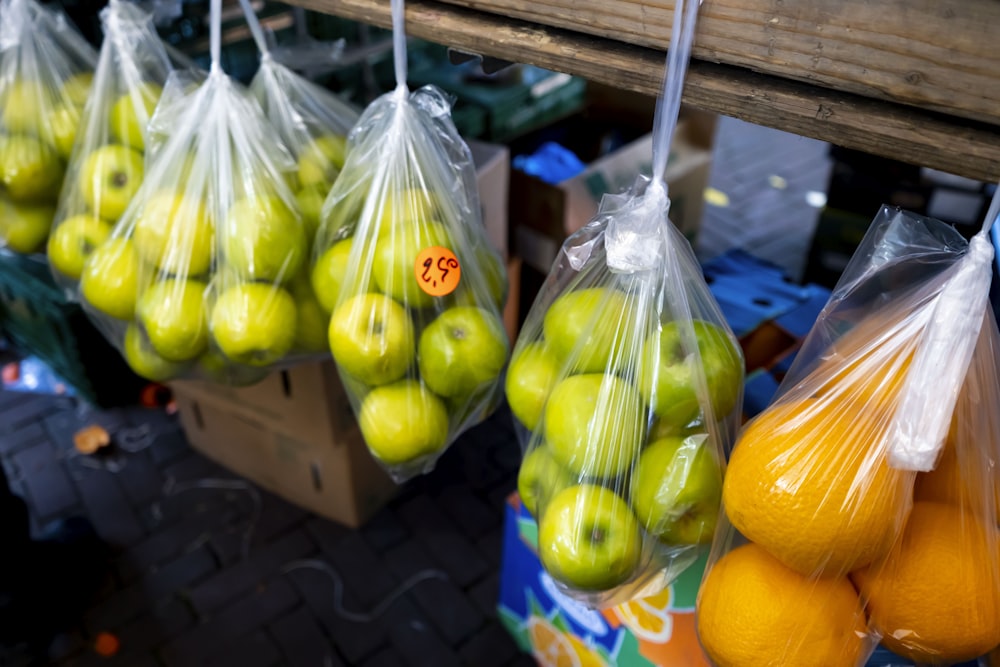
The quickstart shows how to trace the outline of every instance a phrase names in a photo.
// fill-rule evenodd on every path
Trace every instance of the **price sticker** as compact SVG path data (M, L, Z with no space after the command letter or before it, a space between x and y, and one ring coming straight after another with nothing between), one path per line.
M418 254L414 267L415 277L420 288L426 293L433 296L442 296L452 293L459 285L461 274L461 268L458 259L450 249L439 246L432 246L424 249Z

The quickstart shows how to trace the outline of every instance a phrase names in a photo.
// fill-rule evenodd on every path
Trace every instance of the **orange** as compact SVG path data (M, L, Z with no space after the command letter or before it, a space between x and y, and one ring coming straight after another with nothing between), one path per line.
M886 462L882 433L887 422L886 414L862 404L811 398L776 404L748 424L735 445L723 484L723 502L732 524L751 541L759 544L784 564L805 575L840 576L869 563L888 552L905 521L911 499L914 474L891 469Z
M809 665L828 667L853 667L863 660L867 653L866 626L863 609L855 591L847 577L811 579L787 568L756 544L746 544L726 554L711 569L703 582L697 607L698 632L704 649L717 667L803 667Z
M526 624L533 648L532 653L540 667L584 667L576 649L568 637L560 632L546 620L537 616L532 616Z
M654 643L666 643L672 636L672 618L668 611L671 595L671 587L666 587L661 592L649 597L630 601L614 608L613 612L618 618L637 638Z
M902 538L892 551L884 564L864 569L851 575L867 604L872 627L883 634L882 642L890 650L919 664L948 665L976 658L1000 644L1000 530L953 505L919 502L914 506Z

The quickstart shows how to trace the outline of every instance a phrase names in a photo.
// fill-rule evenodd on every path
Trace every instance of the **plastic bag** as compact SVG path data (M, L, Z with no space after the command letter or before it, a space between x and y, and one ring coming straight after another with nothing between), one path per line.
M402 5L393 1L397 88L369 105L352 133L347 161L323 208L321 226L313 256L312 282L321 304L332 307L329 323L329 344L367 444L377 460L397 482L430 469L444 450L461 432L491 412L500 396L502 375L510 348L500 315L508 284L499 255L489 246L482 220L470 151L451 122L449 104L439 90L429 87L410 94L405 85L405 39L402 33Z
M43 7L33 0L0 0L0 168L0 240L15 252L30 253L42 251L52 223L67 161L71 152L81 110L87 99L96 60L95 52L63 15Z
M330 92L296 73L274 58L265 40L258 20L248 0L241 0L241 4L262 57L259 69L250 84L250 90L262 107L266 116L275 127L281 140L296 161L295 177L291 181L303 220L311 241L319 227L322 206L346 159L347 136L359 118L359 111Z
M863 665L879 639L890 650L918 664L952 664L976 658L1000 643L1000 536L997 519L1000 401L997 354L1000 337L988 301L993 251L984 231L969 243L944 223L886 207L880 211L809 335L771 405L744 428L732 452L723 487L724 524L700 592L697 614L701 643L717 665Z
M670 202L663 178L698 3L691 1L676 6L675 29L688 22L685 36L674 35L665 93L658 104L652 181L640 177L631 193L605 196L595 219L567 240L529 314L516 345L506 380L507 400L520 425L525 454L517 479L521 500L538 521L538 550L543 566L565 593L591 606L609 606L655 594L707 552L713 536L720 502L724 459L737 428L742 400L743 361L739 346L710 293L689 244L668 219Z
M79 284L81 303L138 374L156 382L179 377L200 377L233 384L246 384L261 379L269 369L315 355L313 341L322 340L323 324L318 317L304 318L298 295L308 291L308 239L289 182L295 164L249 92L220 69L219 0L212 0L212 68L208 74L182 69L171 74L147 130L147 163L144 180L108 239L86 259Z
M86 258L110 236L113 226L125 211L142 183L145 166L146 129L167 78L173 68L171 60L153 25L151 14L124 0L112 0L101 14L105 37L100 52L89 99L79 118L79 136L69 156L66 177L48 244L48 257L56 282L71 295L75 294Z

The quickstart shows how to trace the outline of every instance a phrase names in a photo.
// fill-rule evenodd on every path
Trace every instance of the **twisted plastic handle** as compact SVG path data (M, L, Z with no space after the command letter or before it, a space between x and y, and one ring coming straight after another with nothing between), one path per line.
M405 89L408 73L405 26L405 11L404 0L391 0L394 65L397 89Z

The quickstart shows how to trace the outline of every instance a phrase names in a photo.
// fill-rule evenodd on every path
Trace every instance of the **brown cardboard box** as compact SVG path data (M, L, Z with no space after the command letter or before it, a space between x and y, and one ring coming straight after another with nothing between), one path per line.
M652 155L652 134L646 135L597 160L576 176L554 185L515 170L510 174L510 219L514 221L512 232L515 251L532 268L547 274L565 238L584 226L593 217L604 194L624 191L633 184L639 173L650 174ZM712 116L685 114L678 123L665 176L671 199L670 219L693 242L699 228L704 205L703 196L711 166L714 124Z
M469 140L468 143L476 169L478 187L483 220L489 240L505 260L509 257L509 243L508 206L510 167L509 149L505 146Z
M274 372L256 386L236 388L195 381L179 381L172 384L182 426L192 446L221 465L288 500L320 515L356 528L373 514L394 494L397 487L374 460L365 446L333 362L300 365L287 371Z

